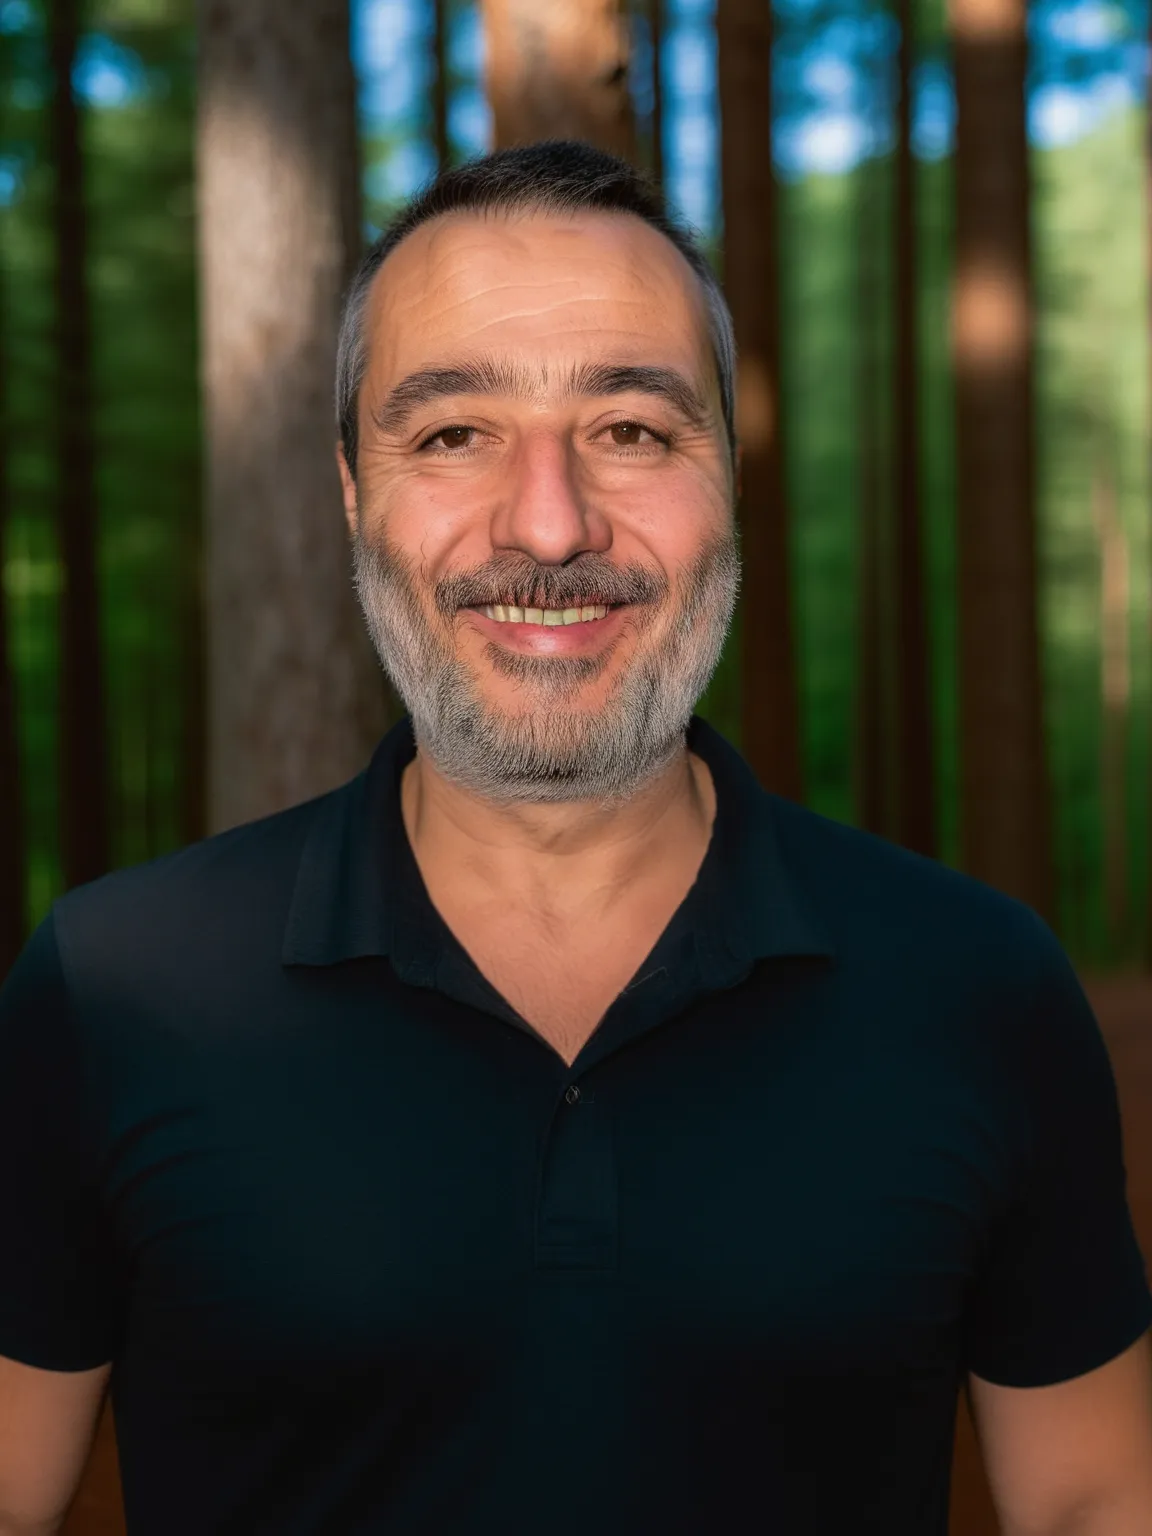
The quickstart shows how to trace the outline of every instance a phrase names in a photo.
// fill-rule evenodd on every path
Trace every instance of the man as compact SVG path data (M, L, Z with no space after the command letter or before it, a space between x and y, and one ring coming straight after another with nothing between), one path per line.
M503 152L446 175L405 212L367 260L347 305L339 366L340 465L358 589L382 661L411 713L386 736L363 775L334 793L69 893L34 935L0 1001L0 1355L0 1532L55 1531L70 1499L110 1379L130 1536L295 1536L753 1532L942 1536L958 1388L970 1391L1004 1530L1015 1536L1146 1536L1152 1529L1151 1297L1127 1210L1116 1092L1098 1027L1059 944L1031 910L959 874L763 792L735 750L691 711L717 662L736 594L731 330L705 261L628 167L585 146L558 143Z

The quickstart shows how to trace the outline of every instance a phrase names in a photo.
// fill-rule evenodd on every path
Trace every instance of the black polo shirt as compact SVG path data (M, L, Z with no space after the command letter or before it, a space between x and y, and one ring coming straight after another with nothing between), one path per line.
M790 1536L944 1536L958 1386L967 1370L1012 1387L1050 1384L1096 1368L1132 1343L1152 1322L1152 1299L1128 1214L1115 1085L1098 1027L1059 944L1029 909L966 877L764 792L735 750L699 718L688 739L715 776L718 816L696 885L571 1068L485 982L429 903L399 816L398 777L415 749L407 718L386 735L365 772L336 792L75 890L54 904L0 996L0 1353L42 1367L77 1371L109 1361L130 1536L514 1536L761 1531Z

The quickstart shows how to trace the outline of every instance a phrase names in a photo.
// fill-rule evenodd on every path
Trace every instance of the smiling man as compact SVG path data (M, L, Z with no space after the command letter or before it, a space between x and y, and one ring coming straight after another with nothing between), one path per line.
M957 1394L970 1395L1005 1536L1147 1536L1152 1530L1152 1297L1129 1217L1115 1086L1099 1029L1060 944L1033 912L982 884L762 791L736 750L692 711L719 659L737 590L732 326L706 262L651 188L622 163L576 143L507 150L446 174L403 212L366 259L345 308L338 372L339 459L357 590L380 657L408 709L355 781L316 800L71 892L52 907L0 997L0 1536L56 1531L73 1494L104 1392L111 1385L130 1536L452 1536L768 1532L797 1536L945 1536Z

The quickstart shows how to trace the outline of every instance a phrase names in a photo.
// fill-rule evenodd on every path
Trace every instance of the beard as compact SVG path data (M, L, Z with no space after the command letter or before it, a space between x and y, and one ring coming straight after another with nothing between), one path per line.
M431 592L439 625L426 618L416 563L381 539L368 542L358 532L353 545L354 586L381 665L411 716L417 747L447 780L489 801L505 804L575 802L622 803L658 776L681 750L695 705L714 674L732 619L741 576L736 527L731 524L680 571L672 621L661 637L658 622L672 595L667 579L637 565L618 567L597 554L580 555L564 566L542 566L524 556L501 553L480 569L444 578ZM506 712L486 697L481 681L453 644L452 627L461 622L460 609L492 602L565 609L585 602L631 605L617 638L591 657L523 655L490 641L484 653L494 672L513 682L526 699L522 712ZM580 694L607 670L618 648L632 639L634 648L600 704L580 707Z

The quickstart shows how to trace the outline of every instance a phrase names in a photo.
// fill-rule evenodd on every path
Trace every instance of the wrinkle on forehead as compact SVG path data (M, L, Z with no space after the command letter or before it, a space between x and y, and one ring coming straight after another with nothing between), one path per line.
M419 226L387 258L373 282L372 307L378 320L401 318L430 310L429 319L444 319L452 307L491 304L505 294L510 301L503 317L528 319L564 304L608 304L672 319L667 308L684 311L684 318L704 320L706 308L697 276L672 242L635 215L596 211L567 222L554 215L539 214L515 220L505 217L496 225L473 214L451 213Z
M712 349L706 303L697 275L671 241L635 215L598 210L572 215L532 213L495 219L461 212L441 216L414 230L383 263L369 298L369 369L375 392L413 368L427 363L449 343L481 341L498 351L510 343L522 352L545 390L551 378L548 356L604 354L639 362L656 360L642 355L658 340L663 362L677 362L702 381L712 378Z

